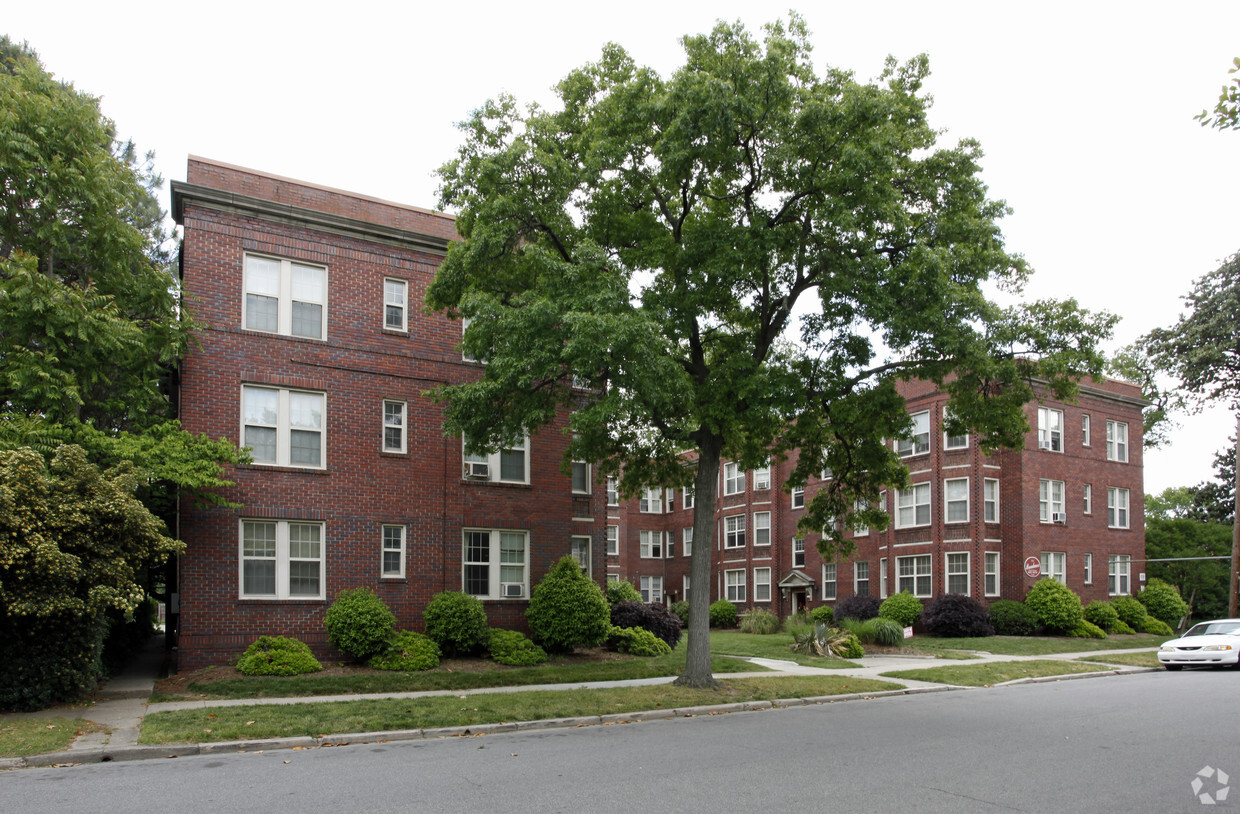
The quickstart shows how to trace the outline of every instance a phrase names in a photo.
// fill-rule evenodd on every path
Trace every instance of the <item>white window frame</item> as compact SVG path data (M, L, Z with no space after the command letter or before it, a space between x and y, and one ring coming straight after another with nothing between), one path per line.
M803 486L793 486L790 491L790 508L795 509L805 508L805 487Z
M1113 596L1122 596L1131 594L1131 555L1125 554L1113 554L1108 556L1108 595Z
M909 489L896 489L896 528L910 528L930 525L931 520L931 484L927 482L910 484Z
M884 599L888 598L888 584L887 561L886 556L879 559L879 598Z
M897 585L897 593L908 591L918 598L926 598L933 595L932 560L932 554L918 554L896 557Z
M643 489L642 495L639 500L639 513L658 514L663 514L663 489L656 487L648 487Z
M382 404L383 416L382 438L381 447L384 453L407 453L407 405L405 401L385 399ZM395 444L391 437L395 433Z
M322 600L325 596L326 533L324 522L259 518L241 518L238 529L238 597L242 599L287 600ZM275 589L271 593L247 592L245 574L247 562L271 562ZM293 567L295 563L314 563L317 567L318 592L314 593L294 593L292 585L294 580ZM247 551L246 540L247 525L271 527L270 548L258 549L259 539ZM292 540L293 532L305 533L311 529L317 530L317 556L308 556L305 549Z
M869 586L870 582L869 573L869 561L854 561L853 566L853 593L857 596L869 596ZM864 585L864 592L861 590Z
M1088 414L1082 414L1082 446L1087 447L1091 447L1091 416Z
M1062 453L1064 449L1063 436L1063 410L1045 407L1038 407L1038 443L1039 449Z
M1052 523L1056 514L1063 515L1065 511L1065 485L1063 480L1039 479L1039 519L1041 523Z
M326 266L297 260L247 253L244 258L242 310L242 326L246 330L284 336L290 336L317 341L325 341L327 337L328 289L328 270ZM297 334L292 332L293 306L295 302L317 305L320 309L319 335ZM304 298L294 299L294 267L320 272L321 297L319 301ZM277 316L276 330L269 330L265 328L251 327L251 296L276 300ZM276 286L274 291L251 290L258 289L250 261L278 263Z
M695 506L695 486L687 486L682 488L682 509L693 509Z
M1084 553L1084 584L1089 585L1093 584L1093 580L1092 553Z
M1130 525L1129 503L1130 499L1130 490L1122 487L1108 487L1108 528L1119 529L1128 529Z
M745 547L746 525L746 515L740 514L724 517L723 520L724 532L723 536L725 549L739 549Z
M945 450L956 450L967 449L969 446L969 433L959 436L952 436L947 434L946 425L950 415L950 408L945 405L942 412L943 422L943 442Z
M971 585L970 552L945 552L944 556L945 572L945 582L946 593L971 596ZM963 586L963 590L954 590L953 585L957 588Z
M462 591L478 598L492 600L527 600L529 596L530 549L528 532L522 530L477 528L464 528L462 532ZM487 592L470 591L469 572L471 568L478 569L486 567ZM469 560L471 534L481 543L485 539L486 543L487 559ZM511 559L505 560L504 542L512 543L518 540L521 544L521 561L517 562ZM521 586L520 596L506 596L503 585L516 584ZM520 569L520 580L512 579L516 568Z
M1001 585L1000 580L1000 567L1001 553L997 551L985 551L984 556L984 581L983 588L985 596L989 597L1000 596Z
M723 495L726 496L745 493L745 488L746 472L740 469L737 463L733 462L723 463Z
M588 576L592 574L592 541L590 535L573 535L570 539L570 553L574 558L582 569L583 573Z
M614 476L608 476L605 483L606 495L606 505L610 507L615 507L619 506L618 479Z
M239 446L247 447L247 427L266 430L275 430L275 456L274 460L262 459L252 455L255 464L311 469L326 469L327 408L326 394L322 392L273 387L255 384L242 384L240 398L241 442ZM307 433L317 433L319 437L318 464L292 462L291 457L292 432ZM260 392L275 395L276 401L275 411L276 423L256 420L247 421L247 394L252 393L256 396ZM293 426L292 419L294 401L313 400L318 399L319 427L308 424Z
M664 593L664 581L662 575L658 576L641 576L639 584L643 603L650 604L662 604Z
M585 461L575 460L571 462L571 490L573 494L584 495L590 495L592 490L591 465Z
M901 457L908 457L928 453L930 449L930 411L922 411L910 415L913 425L910 436L906 438L900 438L895 441L895 447L897 454Z
M682 597L683 601L688 602L690 597L691 583L691 574L684 574L682 577Z
M988 523L1000 523L1000 480L986 477L983 481L983 522Z
M944 481L944 523L950 524L959 523L967 523L970 519L970 500L969 477L962 478L949 478Z
M838 569L836 563L822 563L822 599L825 601L833 601L837 599L838 595Z
M859 521L854 521L855 524L852 529L853 538L868 536L870 530L869 526ZM860 512L866 510L869 506L865 500L859 498L854 503L854 512Z
M691 526L682 528L682 555L686 557L691 557L692 555L694 528Z
M1043 551L1040 556L1041 576L1052 578L1066 585L1066 552Z
M1087 515L1092 515L1092 484L1086 482L1083 486L1082 498L1083 496L1083 513Z
M759 467L754 470L754 490L769 490L771 482L771 469L769 460L766 465Z
M384 278L383 325L385 330L407 333L408 327L408 281L395 278ZM393 315L397 316L396 321L392 320Z
M664 557L663 550L664 537L662 531L654 530L639 530L639 557L642 559L661 559Z
M471 480L469 463L486 463L488 467L488 476L484 482L530 484L530 445L528 437L523 437L519 444L509 444L494 452L471 454L465 451L466 438L462 438L463 477ZM504 477L502 465L506 458L510 458L515 453L521 453L522 476L518 478Z
M725 599L733 603L743 603L747 601L746 584L746 569L741 569L724 570Z
M1128 447L1128 424L1124 422L1106 420L1106 435L1107 441L1106 460L1124 463L1129 462Z
M381 528L381 543L380 574L381 578L403 578L405 574L406 546L406 526L396 524L383 524ZM389 568L389 560L396 560L397 568Z
M771 543L771 511L753 512L753 546L769 546Z
M619 526L615 524L610 524L606 526L606 554L610 556L619 556Z
M772 597L771 594L771 567L754 567L754 602L770 602Z
M794 537L792 540L792 557L791 562L793 568L805 568L805 564L806 542L804 537Z

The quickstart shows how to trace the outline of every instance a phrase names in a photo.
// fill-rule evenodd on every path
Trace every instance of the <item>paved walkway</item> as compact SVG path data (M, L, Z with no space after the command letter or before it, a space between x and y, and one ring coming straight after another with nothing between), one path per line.
M288 738L242 743L203 744L180 747L137 745L144 715L169 710L233 706L314 703L376 699L407 699L447 695L466 696L475 694L659 685L673 682L676 676L610 681L453 690L254 699L221 699L147 703L165 661L163 635L153 637L144 650L134 656L121 673L105 683L86 706L58 707L31 713L0 713L0 721L7 719L50 717L85 718L111 731L78 736L68 751L25 758L0 758L0 769L163 757L167 755L328 745L347 742L348 738ZM715 678L742 678L777 675L829 675L884 680L882 673L924 667L1051 659L1075 660L1083 657L1154 651L1152 647L1124 650L1109 650L1030 656L977 653L977 658L964 661L946 660L928 656L869 656L857 660L859 667L836 669L810 667L791 661L760 658L745 658L772 671L716 674ZM660 710L651 712L567 720L450 728L430 733L422 731L398 733L367 733L347 736L358 740L438 736L522 728L538 728L596 722L610 718L637 720L692 714L699 710ZM905 689L884 693L866 693L864 697L960 689L956 686L898 678ZM771 701L700 708L702 713L769 708ZM1150 668L1100 665L1098 672L1071 676L1081 677L1143 671ZM827 700L845 700L851 696L834 696Z

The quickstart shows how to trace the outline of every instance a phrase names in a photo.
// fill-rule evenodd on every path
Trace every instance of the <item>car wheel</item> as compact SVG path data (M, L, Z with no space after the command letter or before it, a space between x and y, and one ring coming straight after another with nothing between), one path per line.
M1182 665L1172 664L1165 664L1164 666L1167 671L1178 671L1182 669Z

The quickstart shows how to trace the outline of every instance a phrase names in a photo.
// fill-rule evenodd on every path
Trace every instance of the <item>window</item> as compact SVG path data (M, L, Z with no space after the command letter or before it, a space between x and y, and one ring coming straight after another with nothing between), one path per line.
M682 551L684 557L692 557L692 551L694 532L694 527L687 527L682 530Z
M1107 460L1121 462L1128 462L1128 427L1127 423L1107 420L1106 425L1107 451Z
M573 536L571 539L571 554L579 566L586 575L591 574L591 538L588 536Z
M930 483L921 483L912 485L909 489L896 490L897 514L897 528L902 528L927 525L930 523Z
M606 580L608 584L619 583L621 579L620 575L615 573L608 573L606 576Z
M584 461L573 461L571 464L571 489L574 494L590 494L591 490L591 468L590 464Z
M754 490L764 490L770 488L770 467L769 462L767 464L754 470ZM757 589L755 585L755 595Z
M854 563L854 594L857 596L869 596L869 565L868 561L858 561Z
M805 539L802 537L797 537L792 539L792 566L795 568L805 568Z
M867 536L869 532L869 527L862 521L858 520L854 520L853 531L853 537ZM864 499L857 499L854 503L854 512L861 512L866 510L870 507Z
M1061 410L1041 407L1038 410L1038 437L1039 449L1061 452L1063 451L1063 415Z
M946 554L946 576L947 594L970 595L969 574L969 552L954 552Z
M325 435L324 428L325 394L245 385L242 389L242 446L249 447L254 463L296 467L323 468L325 455Z
M639 551L640 558L653 558L657 559L663 557L663 535L661 531L640 530L639 535L640 544Z
M481 361L474 354L464 349L464 338L472 321L470 317L462 317L461 321L462 339L462 357L463 361L472 362L477 362Z
M381 546L381 577L394 578L404 577L405 573L404 563L405 559L405 527L400 525L383 525L382 529Z
M745 515L736 515L724 518L724 548L739 548L745 545Z
M767 567L754 568L754 602L769 602L771 599L771 569Z
M646 488L643 491L639 504L639 513L646 513L661 514L663 511L662 505L663 495L663 490L659 488Z
M528 546L526 532L488 529L465 529L464 533L463 570L463 589L465 593L481 598L494 599L527 597Z
M692 509L695 505L695 487L690 486L688 487L684 487L682 491L683 499L682 504L684 509Z
M804 498L805 488L804 486L794 486L791 490L791 508L793 509L804 508L805 502Z
M683 601L688 602L690 598L691 580L691 576L687 574L682 577Z
M1113 596L1126 595L1130 594L1130 571L1131 559L1130 555L1108 555L1108 568L1109 594Z
M326 268L293 261L248 255L245 258L245 294L243 323L246 329L323 340L326 332Z
M384 400L383 405L383 452L406 453L406 436L405 432L406 420L406 403L402 401L394 401Z
M918 597L931 597L932 584L931 573L931 554L919 555L896 557L897 575L897 592L909 592Z
M962 435L949 435L946 429L947 422L950 420L950 410L945 406L943 411L944 427L944 448L948 450L965 449L968 447L969 437L967 433Z
M674 533L671 531L667 531L663 533L665 548L665 557L669 559L674 558Z
M1125 529L1129 527L1129 490L1125 488L1108 487L1108 527Z
M984 592L986 596L998 596L1000 592L999 589L1000 584L999 579L999 568L1000 552L984 552Z
M969 518L969 478L964 478L946 479L944 483L946 510L946 517L945 522L952 523L967 522Z
M1066 554L1063 552L1041 552L1041 571L1042 575L1056 580L1062 583L1066 584Z
M618 506L619 502L618 485L616 477L609 475L606 479L606 500L608 506Z
M323 544L324 524L279 520L241 520L240 598L295 599L323 599Z
M1089 447L1091 444L1091 418L1089 414L1082 414L1082 446Z
M663 576L642 576L640 579L640 592L642 596L642 602L649 604L653 603L658 604L663 602Z
M1039 483L1039 518L1042 523L1058 522L1064 520L1064 481L1042 479Z
M739 469L737 463L725 463L723 467L724 487L723 492L725 496L737 494L744 492L745 488L745 472Z
M1088 585L1093 583L1092 576L1092 553L1086 553L1084 556L1084 584Z
M1087 483L1083 485L1083 514L1092 514L1092 485Z
M475 453L463 452L464 477L468 479L496 482L529 483L529 445L528 438L523 438L518 442L491 453ZM467 440L463 438L463 445L467 447Z
M880 558L880 595L879 593L880 598L885 599L889 596L888 595L887 558Z
M999 487L1000 483L998 479L984 479L983 484L984 518L984 522L989 523L998 523L1000 515L999 512Z
M824 563L822 567L822 600L835 600L837 597L837 563Z
M771 541L771 512L755 512L753 516L754 534L754 540L753 544L756 546L769 546Z
M913 424L910 437L898 439L896 443L896 450L901 457L905 457L928 452L930 446L929 411L913 414L911 418Z
M407 330L407 281L387 278L384 281L384 328L403 332Z
M618 556L619 552L619 525L606 525L606 551L607 555Z
M728 570L724 572L725 582L725 598L729 601L735 603L746 601L746 588L745 571L743 570Z

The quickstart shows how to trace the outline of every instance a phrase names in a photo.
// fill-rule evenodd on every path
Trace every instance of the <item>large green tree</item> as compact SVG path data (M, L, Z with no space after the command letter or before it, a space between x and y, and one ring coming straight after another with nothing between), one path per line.
M828 530L820 547L828 556L848 547L841 530L856 523L882 528L887 516L874 507L881 487L905 484L907 474L889 443L910 426L895 380L916 377L941 383L952 393L952 430L977 432L987 446L1020 444L1027 429L1022 411L1036 378L1060 396L1071 395L1073 377L1101 370L1094 342L1110 328L1111 318L1084 314L1073 303L1041 302L1001 310L982 293L984 283L1017 292L1030 270L1005 250L997 222L1008 208L989 197L979 177L980 147L972 140L941 148L927 119L926 57L889 64L877 82L861 83L845 70L814 70L805 25L795 16L756 39L739 24L719 24L710 34L683 37L686 63L668 79L638 65L616 44L559 83L557 109L521 108L508 96L489 102L462 125L467 137L458 158L441 168L443 206L457 210L460 233L427 294L427 306L469 319L463 350L486 363L477 382L445 388L447 432L465 435L469 448L490 449L550 422L560 409L572 410L569 459L596 461L630 495L645 485L692 485L696 490L686 685L711 686L708 628L716 487L722 458L750 468L798 449L792 485L830 467L834 476L808 507L805 530Z
M1235 57L1229 73L1236 76L1223 85L1218 99L1213 110L1204 110L1195 117L1204 125L1220 129L1240 129L1240 57Z

